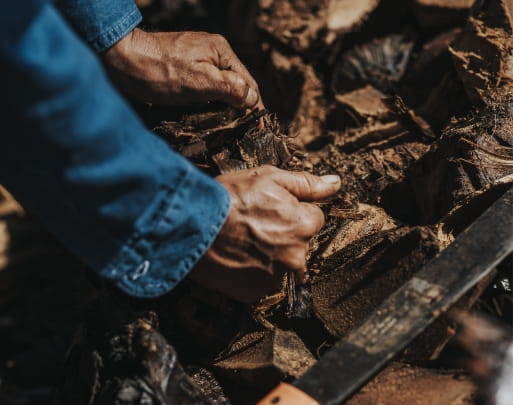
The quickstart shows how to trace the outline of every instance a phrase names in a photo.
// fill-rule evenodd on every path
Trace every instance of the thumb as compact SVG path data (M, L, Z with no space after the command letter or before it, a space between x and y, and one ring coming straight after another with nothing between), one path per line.
M274 173L274 181L292 194L300 200L305 201L312 201L321 200L331 196L337 193L341 185L341 178L337 175L326 175L321 177L305 172L290 172L281 170Z

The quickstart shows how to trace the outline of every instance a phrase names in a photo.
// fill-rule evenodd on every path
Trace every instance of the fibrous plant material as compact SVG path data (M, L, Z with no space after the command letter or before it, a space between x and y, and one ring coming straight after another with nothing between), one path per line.
M347 138L343 136L335 138L334 142L318 152L309 154L314 173L321 174L337 173L344 179L341 189L341 193L347 196L348 201L368 203L374 203L379 195L386 187L403 179L409 167L429 150L429 145L419 140L418 136L410 133L396 122L385 124L374 124L344 134L353 136Z
M513 4L507 0L478 2L474 8L471 16L462 32L451 46L451 50L456 68L471 101L478 104L485 102L490 90L510 87L513 79L513 60L511 56L513 48L512 34L513 30Z
M234 341L219 357L213 364L214 369L223 376L234 378L240 383L244 383L250 386L266 387L269 389L279 381L288 378L298 378L315 363L315 359L298 336L292 331L286 331L276 328L270 330L251 332L242 336Z
M260 13L257 18L259 28L275 39L299 52L305 52L317 47L329 45L334 41L337 35L352 31L363 23L369 14L377 7L379 0L363 0L356 2L348 0L324 0L320 1L304 0L259 0Z
M453 61L449 48L455 39L461 32L462 28L458 27L443 32L435 36L423 45L422 47L413 58L404 79L401 83L401 88L400 93L408 104L416 108L423 104L435 87L439 86L446 75L454 71ZM439 103L444 100L438 100Z
M513 164L513 134L511 104L511 96L496 94L487 98L487 107L470 117L453 122L443 131L440 141L420 160L412 168L404 180L404 184L392 187L385 195L385 203L393 214L401 210L401 201L391 196L403 187L403 201L407 200L406 196L413 195L421 223L434 223L442 219L453 207L478 190L482 189L495 182L510 182Z
M221 112L198 113L185 116L180 122L161 122L153 131L165 139L173 148L212 174L225 173L264 165L285 166L291 157L286 136L282 134L275 117L269 115L262 111L246 113L229 109Z
M391 111L383 101L386 97L384 94L370 85L363 86L364 87L345 93L335 95L335 100L337 104L336 109L333 113L334 115L340 116L344 109L354 120L356 124L363 124L370 121L374 121L387 118Z
M311 243L311 255L313 258L311 264L320 267L322 262L337 252L355 242L359 241L368 236L381 232L389 231L398 227L398 225L382 208L366 204L361 203L354 206L346 208L331 207L328 211L328 223L318 235L316 235Z

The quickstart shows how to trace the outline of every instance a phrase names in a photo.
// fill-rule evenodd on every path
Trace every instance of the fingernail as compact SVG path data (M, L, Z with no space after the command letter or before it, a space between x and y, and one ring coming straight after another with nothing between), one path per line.
M340 182L340 176L336 175L326 175L321 177L322 181L328 184L335 184Z
M254 106L258 101L259 98L257 93L254 89L250 88L247 95L245 102L245 106L250 107Z

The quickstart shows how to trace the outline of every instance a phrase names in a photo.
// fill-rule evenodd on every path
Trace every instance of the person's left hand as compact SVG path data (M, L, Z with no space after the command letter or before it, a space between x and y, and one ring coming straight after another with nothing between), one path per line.
M112 79L121 91L138 100L155 104L180 105L213 101L221 101L238 108L264 108L257 83L238 58L223 36L201 32L182 32L148 33L136 28L103 54L103 59L111 75Z

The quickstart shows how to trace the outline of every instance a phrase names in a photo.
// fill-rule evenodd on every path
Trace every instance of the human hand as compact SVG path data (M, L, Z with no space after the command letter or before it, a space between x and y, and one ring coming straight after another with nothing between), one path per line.
M226 40L220 35L197 32L173 32L149 33L136 28L103 54L103 59L111 75L112 79L119 89L135 99L156 104L179 105L212 101L221 101L238 108L264 108L257 84L251 75L237 57Z
M307 280L306 257L309 239L320 230L324 222L324 217L320 208L313 204L305 202L321 200L335 194L340 188L340 176L328 176L318 177L305 172L289 172L270 166L262 167L222 175L216 178L231 194L231 209L225 224L211 247L189 275L194 280L209 288L225 294L241 302L253 303L263 296L275 292L279 289L283 273L287 271L295 273L298 281L302 283Z

